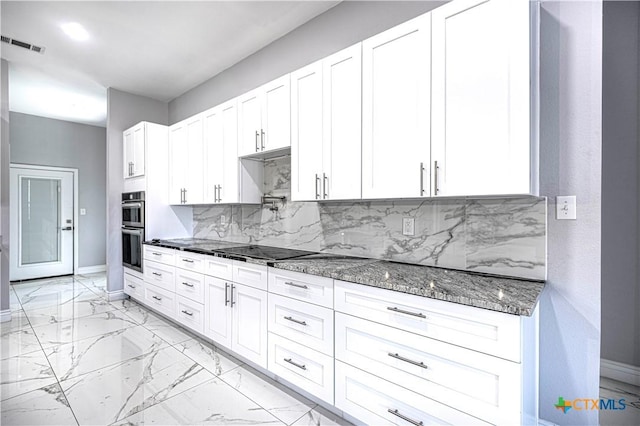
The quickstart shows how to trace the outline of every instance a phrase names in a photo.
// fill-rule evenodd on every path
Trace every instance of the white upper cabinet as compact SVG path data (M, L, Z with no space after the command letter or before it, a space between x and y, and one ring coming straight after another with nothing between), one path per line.
M198 204L203 202L203 172L204 168L203 155L203 130L202 113L171 126L169 130L170 160L170 190L169 199L171 204Z
M475 0L471 1L453 1L432 11L432 177L432 196L461 196L515 194L530 194L530 81L529 0Z
M123 132L123 176L125 179L143 176L145 172L145 123L141 122L135 126Z
M361 198L361 192L361 45L360 43L301 69L291 74L291 130L292 199L299 201L327 199L332 200Z
M291 142L290 127L290 76L287 74L252 91L238 98L239 142L238 155L242 157L250 155L260 154L271 151L275 151L290 147Z
M381 198L410 198L429 196L430 132L430 54L431 14L425 14L368 39L363 42L362 126L362 197L366 199Z

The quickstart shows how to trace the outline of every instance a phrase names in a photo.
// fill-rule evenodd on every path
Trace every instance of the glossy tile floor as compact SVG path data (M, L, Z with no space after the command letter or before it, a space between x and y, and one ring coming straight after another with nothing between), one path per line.
M241 362L131 301L107 302L105 296L106 279L104 273L27 282L11 285L12 322L1 323L0 362L0 424L7 425L210 424L261 424L318 425L349 424L342 419L250 368Z
M636 426L640 425L640 387L628 384L607 378L600 377L600 398L619 400L624 398L626 403L626 408L623 410L600 410L600 424L603 426Z

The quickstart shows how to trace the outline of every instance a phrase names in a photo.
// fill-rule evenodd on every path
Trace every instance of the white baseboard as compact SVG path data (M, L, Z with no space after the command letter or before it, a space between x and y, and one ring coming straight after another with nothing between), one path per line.
M557 426L556 424L546 420L540 419L538 419L538 426Z
M94 273L105 272L106 270L106 264L102 265L97 265L82 267L78 267L77 272L77 274L89 274Z
M600 375L604 377L630 384L636 386L640 386L640 367L634 366L605 359L601 359L600 370Z
M112 292L107 291L106 296L108 301L113 301L122 300L126 298L127 296L124 292L123 290L119 290L115 291L110 291Z
M11 314L11 310L9 309L5 310L0 311L0 322L6 322L11 321L12 316Z

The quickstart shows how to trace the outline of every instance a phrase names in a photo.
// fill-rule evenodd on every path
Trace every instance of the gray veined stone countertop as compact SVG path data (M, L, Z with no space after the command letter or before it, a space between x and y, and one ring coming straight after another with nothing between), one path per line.
M529 316L533 314L539 297L545 285L543 281L534 281L434 267L323 253L317 253L288 260L272 261L244 258L247 262L266 265L278 269L309 274L436 299L511 314ZM164 247L224 256L224 249L247 244L201 239L164 240L159 243L146 243ZM206 253L216 249L216 253Z

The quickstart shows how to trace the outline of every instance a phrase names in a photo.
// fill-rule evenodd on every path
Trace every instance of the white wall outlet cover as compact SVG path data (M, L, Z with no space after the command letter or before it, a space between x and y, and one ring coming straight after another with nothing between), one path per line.
M225 224L226 223L226 219L225 215L221 215L220 219L220 223L223 224Z
M576 196L556 196L556 218L559 220L577 220L576 203Z
M86 215L86 210L85 208L81 208L80 211L80 215Z
M410 236L414 236L415 234L415 219L413 218L403 218L402 225L402 231L403 235Z

